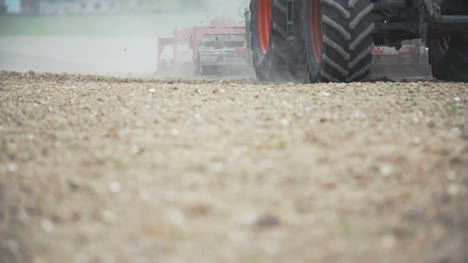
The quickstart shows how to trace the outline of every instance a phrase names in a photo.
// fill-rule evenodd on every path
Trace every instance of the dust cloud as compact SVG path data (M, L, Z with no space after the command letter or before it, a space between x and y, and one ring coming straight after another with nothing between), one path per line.
M158 10L143 10L113 13L75 13L67 14L67 9L50 14L35 14L31 15L21 14L0 15L0 70L25 72L29 71L44 72L106 75L124 77L162 77L167 76L167 72L158 72L158 37L170 37L174 29L178 28L209 25L212 20L219 17L228 17L239 25L244 25L243 13L248 6L249 0L218 0L186 1L180 0L180 6L176 7L172 3L170 8ZM193 67L190 63L191 50L182 55L188 62L177 68L184 70L174 71L169 75L175 77L193 77ZM167 1L159 0L154 3L161 2L161 6L167 5ZM200 2L197 6L194 2Z

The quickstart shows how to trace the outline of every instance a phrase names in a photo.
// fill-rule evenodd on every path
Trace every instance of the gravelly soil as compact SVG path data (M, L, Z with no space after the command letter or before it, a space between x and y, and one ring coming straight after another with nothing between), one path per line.
M190 81L174 80L146 81L67 75L3 73L0 78L0 262L312 262L467 262L468 224L468 141L467 112L468 84L433 82L392 83L388 82L304 85L292 84L261 84L242 81Z

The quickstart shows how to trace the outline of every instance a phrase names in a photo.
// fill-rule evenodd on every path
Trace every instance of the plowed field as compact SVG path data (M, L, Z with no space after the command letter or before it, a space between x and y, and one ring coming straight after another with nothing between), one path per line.
M468 224L468 84L441 82L381 82L342 84L263 84L247 81L202 81L168 80L152 81L84 76L2 72L0 76L0 262L69 263L97 262L359 262L468 262Z

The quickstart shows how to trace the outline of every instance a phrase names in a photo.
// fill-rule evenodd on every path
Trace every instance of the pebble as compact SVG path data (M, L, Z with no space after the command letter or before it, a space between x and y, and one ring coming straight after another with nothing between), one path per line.
M364 113L360 111L356 111L354 114L354 117L357 118L364 118L366 117L365 113Z
M224 169L225 167L223 163L218 162L214 163L210 166L210 170L214 173L220 173L225 170Z
M122 189L122 187L120 183L116 181L114 181L109 184L109 190L114 193L119 193Z
M393 248L396 244L396 240L394 236L392 235L385 235L381 240L381 246L385 249L389 249Z
M252 225L257 221L258 217L257 213L253 211L243 213L240 217L240 223L246 225Z
M10 163L7 168L8 172L9 172L13 173L17 171L17 167L16 164L12 163Z
M108 210L103 210L100 214L101 219L105 224L112 225L116 223L117 219L117 217L112 211Z
M281 126L285 127L289 126L289 121L286 119L282 119L280 122Z
M282 224L281 223L280 219L274 216L270 215L266 215L261 217L257 220L256 225L261 228L273 228L278 226Z
M179 131L177 129L173 129L170 131L171 135L175 136L179 135Z
M387 164L383 164L379 166L379 172L382 176L387 177L389 177L393 172L393 167L391 165Z
M450 184L447 188L447 193L450 195L454 196L459 194L461 190L460 186L456 184Z
M447 175L447 178L450 180L455 180L457 176L457 173L454 171L449 171Z
M196 113L194 116L195 118L198 122L202 122L203 120L203 119L200 114Z
M172 209L168 211L167 212L167 217L170 223L171 223L174 225L183 225L185 222L185 217L184 213L180 210L176 209Z
M11 251L15 254L19 252L19 248L20 248L18 243L15 241L11 239L9 239L6 244L7 244L7 245L10 250Z
M131 150L131 153L135 155L141 153L141 151L140 147L136 146L133 146Z
M48 219L43 219L41 222L41 227L45 232L49 233L53 232L55 227L53 222Z

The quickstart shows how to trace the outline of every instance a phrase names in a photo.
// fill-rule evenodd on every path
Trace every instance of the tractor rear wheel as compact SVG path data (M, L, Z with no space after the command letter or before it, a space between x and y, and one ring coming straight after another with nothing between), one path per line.
M288 9L292 16L300 14L296 6L294 9L288 8L288 0L252 0L250 4L251 16L252 48L252 53L254 66L257 77L260 81L287 81L302 82L307 80L307 73L305 60L303 54L303 40L299 37L288 39ZM298 30L295 32L301 32L296 22L294 27L289 30Z
M468 82L468 48L465 43L468 43L468 33L453 33L451 34L444 34L429 40L429 61L432 67L433 76L438 79L446 81L453 81Z
M372 62L372 52L374 45L372 36L375 26L371 16L373 9L370 0L302 0L302 20L304 24L304 38L307 64L311 82L348 82L364 80L370 75Z

